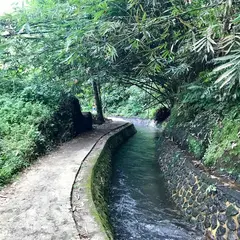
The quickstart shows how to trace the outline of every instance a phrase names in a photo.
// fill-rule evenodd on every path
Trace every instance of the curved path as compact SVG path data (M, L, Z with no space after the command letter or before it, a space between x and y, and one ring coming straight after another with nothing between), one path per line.
M7 187L0 192L0 240L72 240L79 239L78 233L72 215L72 211L70 203L70 198L72 185L81 163L91 150L97 141L104 135L114 129L124 124L123 122L113 122L99 126L96 130L83 134L69 142L65 143L55 151L48 155L41 158L21 175L16 182Z

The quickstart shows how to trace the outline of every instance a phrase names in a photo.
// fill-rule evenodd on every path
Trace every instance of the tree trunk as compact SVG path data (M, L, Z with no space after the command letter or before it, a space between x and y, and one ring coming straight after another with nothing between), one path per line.
M97 113L97 120L100 124L104 122L104 120L102 108L101 96L100 96L97 82L94 79L93 82L93 89L95 101Z
M103 109L102 99L101 90L101 86L99 82L97 82L97 86L98 92L100 103Z

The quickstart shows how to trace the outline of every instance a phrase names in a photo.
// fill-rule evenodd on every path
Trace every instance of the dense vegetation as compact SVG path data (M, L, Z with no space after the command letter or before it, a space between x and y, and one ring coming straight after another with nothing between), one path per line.
M27 166L38 156L44 153L53 147L57 143L61 141L65 141L76 135L73 123L73 111L70 111L71 103L71 95L60 85L51 84L45 81L25 80L21 82L12 76L11 80L6 79L1 82L0 111L0 135L1 139L0 144L0 185L7 183L18 171Z
M51 124L51 118L57 110L61 101L66 95L73 94L79 96L83 109L90 110L96 102L98 121L104 121L102 113L130 116L152 117L155 109L164 106L172 109L169 126L182 128L190 133L186 137L190 149L209 166L216 166L240 173L239 103L240 97L240 28L239 1L175 0L164 1L156 0L31 0L27 7L19 9L12 14L1 17L0 24L1 35L0 46L0 93L1 116L0 131L1 140L0 145L0 184L21 168L28 165L33 153L40 152L34 150L42 141L46 141L45 148L51 141L44 138L43 129L38 127L44 123L48 129Z

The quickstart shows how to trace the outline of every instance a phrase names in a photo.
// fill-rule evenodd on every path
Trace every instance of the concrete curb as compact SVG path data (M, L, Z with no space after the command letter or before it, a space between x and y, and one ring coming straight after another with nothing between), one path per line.
M133 135L134 135L136 131L133 124L123 122L123 124L101 136L94 145L82 163L77 174L72 188L71 197L71 204L73 217L79 234L80 239L102 240L105 239L113 239L113 233L111 225L109 221L108 212L108 194L109 182L111 175L111 159L112 155L121 144Z

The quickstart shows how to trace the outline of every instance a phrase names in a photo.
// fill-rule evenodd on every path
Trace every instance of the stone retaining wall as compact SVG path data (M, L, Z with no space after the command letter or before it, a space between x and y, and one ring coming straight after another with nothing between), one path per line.
M112 154L129 138L136 133L136 130L132 124L128 123L112 131L100 140L83 163L79 172L76 178L72 193L72 206L73 216L81 239L102 240L109 239L113 239L113 233L111 225L109 221L108 208L108 197L109 181L111 177L112 166L111 165Z
M235 185L228 184L198 168L194 166L192 156L182 150L175 144L166 138L165 138L159 140L158 147L158 155L159 163L163 171L166 180L168 184L169 190L173 200L186 218L193 223L209 237L205 239L230 240L235 240L240 239L240 193L235 187Z

